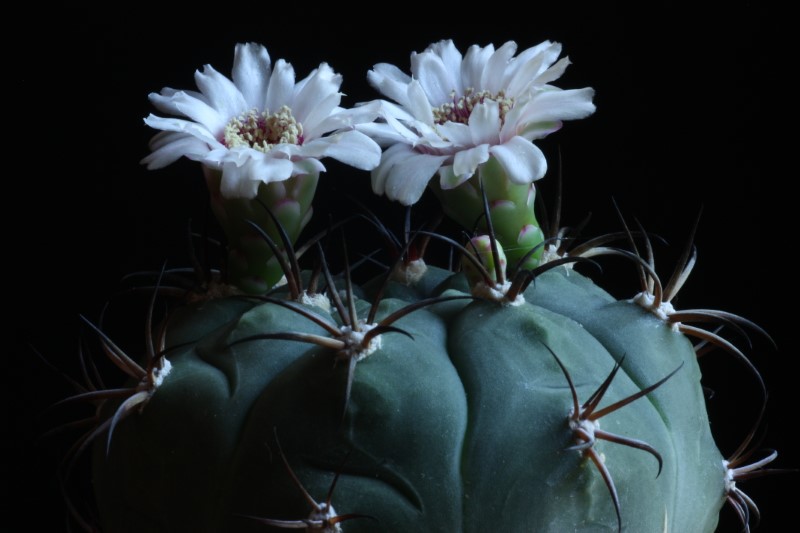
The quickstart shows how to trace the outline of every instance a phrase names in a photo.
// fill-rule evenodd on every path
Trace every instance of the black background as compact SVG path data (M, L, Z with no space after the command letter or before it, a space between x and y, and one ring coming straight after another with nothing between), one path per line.
M786 145L778 131L785 87L768 81L772 42L779 37L775 15L768 16L746 1L727 5L725 11L705 14L681 5L665 3L646 14L613 9L541 8L534 5L524 14L502 5L477 13L426 13L421 5L404 7L402 16L386 15L385 8L361 11L358 18L272 7L238 10L234 16L205 13L201 23L157 13L130 13L114 16L80 11L48 13L59 24L37 26L35 37L7 48L7 134L15 140L5 148L5 279L12 292L5 311L12 316L12 349L5 353L3 463L4 516L25 516L26 529L64 530L64 512L54 473L70 437L40 438L43 433L77 413L45 409L72 392L66 382L37 358L31 345L57 367L75 376L81 313L94 321L125 273L188 264L185 231L190 218L196 228L208 227L200 168L184 160L157 172L139 166L152 133L141 120L152 110L145 95L163 87L194 88L192 73L206 63L229 75L235 42L254 41L267 45L272 59L287 58L301 78L324 60L344 75L345 106L379 96L366 84L366 71L377 62L390 62L408 71L408 55L439 39L453 38L459 48L515 40L522 50L545 39L559 40L574 63L557 85L567 88L594 86L597 111L590 119L569 123L541 144L552 168L541 184L542 193L551 199L561 151L564 182L564 223L574 224L592 211L588 236L620 228L611 201L671 244L657 247L658 269L666 279L701 206L704 210L697 236L699 263L675 305L679 308L716 308L744 315L769 330L780 349L755 336L750 354L770 389L765 447L779 449L778 467L798 467L800 459L789 432L797 418L793 403L797 366L792 326L797 290L790 252L795 245L790 171L785 170ZM747 433L760 408L757 389L741 365L720 351L702 359L705 385L716 392L709 403L713 431L723 454L730 454ZM366 200L397 229L402 211L395 205L370 195L368 174L326 161L329 172L322 176L312 230L353 209L338 199L344 191ZM776 531L791 518L797 474L751 481L742 487L757 501L764 515L761 531ZM637 292L635 273L629 264L608 260L596 280L620 298ZM121 331L142 331L143 301L115 298L110 315ZM349 236L365 251L372 239L365 228ZM134 351L141 349L141 336L129 334L119 342ZM731 510L724 510L722 531L738 531ZM420 219L432 213L436 203L426 196L417 212ZM25 24L34 19L23 17L11 23Z

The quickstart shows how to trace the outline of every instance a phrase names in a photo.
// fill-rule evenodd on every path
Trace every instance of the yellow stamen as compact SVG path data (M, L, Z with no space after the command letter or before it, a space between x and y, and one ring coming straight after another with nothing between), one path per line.
M482 103L486 100L491 100L497 102L499 106L501 124L504 120L506 115L514 105L513 98L505 96L504 91L500 91L496 94L486 91L475 92L473 88L468 88L465 92L464 96L458 97L454 90L450 94L452 101L445 103L440 106L432 109L435 124L443 124L446 122L456 122L464 124L468 124L469 118L476 104Z
M255 109L251 110L231 119L226 126L224 132L224 144L229 148L248 146L258 151L267 152L277 144L292 144L301 145L303 141L303 127L293 116L288 106L282 106L277 112L271 114L267 111L259 112Z

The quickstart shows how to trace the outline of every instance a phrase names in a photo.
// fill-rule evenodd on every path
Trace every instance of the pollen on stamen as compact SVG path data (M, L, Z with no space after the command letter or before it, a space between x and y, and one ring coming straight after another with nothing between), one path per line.
M476 104L482 103L486 100L491 100L497 102L499 106L501 124L503 122L507 113L513 108L514 102L513 98L505 96L504 91L499 91L496 95L487 90L475 92L473 88L468 88L463 96L457 96L455 91L450 92L450 96L453 102L447 102L433 109L433 116L435 124L443 124L447 122L455 122L464 124L468 124L469 118Z
M291 110L288 106L283 106L276 112L270 114L268 110L261 112L255 109L246 112L241 115L230 120L224 129L224 144L229 148L246 146L265 153L269 151L277 144L289 144L302 145L304 140L302 125L293 116Z

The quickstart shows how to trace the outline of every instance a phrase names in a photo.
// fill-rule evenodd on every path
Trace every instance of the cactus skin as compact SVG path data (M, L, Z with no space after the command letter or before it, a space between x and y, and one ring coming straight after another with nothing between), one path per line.
M725 497L723 460L711 437L694 349L685 337L636 304L616 300L579 273L559 267L540 276L525 292L526 304L508 307L489 301L452 300L416 310L392 325L412 334L382 333L382 347L356 364L351 394L343 417L347 363L334 366L331 350L307 343L273 339L234 342L256 334L291 332L325 334L322 328L285 307L230 298L188 306L173 313L168 322L167 355L174 369L141 412L129 417L115 428L108 455L103 441L94 447L94 479L103 530L110 533L141 531L283 531L247 517L304 520L312 510L280 459L276 437L291 468L315 500L323 502L336 472L340 474L331 502L338 513L368 515L377 520L353 519L339 524L344 531L616 531L617 517L610 493L597 468L577 450L564 450L576 443L567 422L572 406L571 390L549 347L569 371L581 403L594 393L617 362L626 356L599 408L639 391L684 365L660 387L600 420L604 431L650 443L663 457L662 473L651 453L599 439L594 448L603 455L619 496L624 531L713 531ZM378 319L421 298L466 292L464 276L431 268L414 288L391 284L379 306ZM366 313L367 301L359 300L359 316Z

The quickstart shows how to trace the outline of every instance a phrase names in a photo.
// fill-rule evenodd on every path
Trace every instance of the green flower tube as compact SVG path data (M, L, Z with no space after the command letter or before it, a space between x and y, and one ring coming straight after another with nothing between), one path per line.
M534 212L534 204L536 191L534 184L515 184L509 180L502 166L493 158L478 168L477 176L452 189L443 189L436 180L432 181L432 188L441 202L446 214L466 228L477 230L479 233L489 231L484 215L484 207L480 184L482 181L488 204L492 223L496 237L502 244L510 265L514 267L531 250L538 248L520 267L531 269L538 266L542 251L541 243L545 240Z
M246 293L257 294L264 293L278 282L283 274L279 264L270 246L253 224L266 233L276 245L282 248L280 234L270 214L270 210L291 241L295 242L311 218L313 211L311 204L316 190L319 174L315 172L297 175L287 180L260 185L255 199L227 198L220 192L221 172L206 168L204 172L209 190L212 209L227 238L228 250L227 281Z

